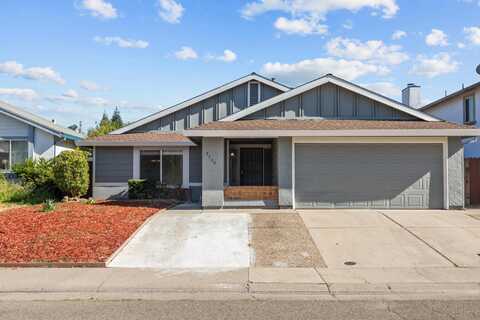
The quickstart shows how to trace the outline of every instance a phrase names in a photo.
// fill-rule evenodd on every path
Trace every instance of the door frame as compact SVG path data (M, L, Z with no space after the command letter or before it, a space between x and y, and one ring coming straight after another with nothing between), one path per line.
M293 209L296 209L295 191L295 144L309 143L328 144L354 144L352 143L366 144L370 143L395 144L401 143L406 144L442 144L443 182L443 206L447 211L449 208L448 172L448 137L292 137L292 173L292 205Z

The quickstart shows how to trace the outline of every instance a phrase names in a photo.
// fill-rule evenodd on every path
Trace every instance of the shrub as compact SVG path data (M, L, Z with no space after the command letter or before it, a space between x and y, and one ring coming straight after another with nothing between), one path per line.
M79 197L84 195L87 193L89 185L89 170L87 154L80 150L73 150L63 152L55 158L53 168L55 185L65 194L70 197Z
M22 182L24 188L23 193L18 193L10 200L16 202L39 203L44 201L47 199L53 198L57 199L62 197L61 192L56 185L54 178L53 167L53 161L42 159L34 160L28 159L25 163L16 165L13 167L13 171Z
M142 179L132 179L128 181L128 195L129 199L151 199L155 197L156 191L156 185L155 181Z
M50 212L55 210L56 209L56 205L54 200L52 199L48 199L44 201L42 205L42 212Z
M3 174L0 174L0 202L15 202L16 199L19 198L23 197L26 192L24 188L20 185L19 184L10 182L6 180Z

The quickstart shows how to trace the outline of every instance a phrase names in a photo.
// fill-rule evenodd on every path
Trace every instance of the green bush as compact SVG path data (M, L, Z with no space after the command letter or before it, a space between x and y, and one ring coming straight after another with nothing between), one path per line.
M73 197L81 197L87 193L89 185L89 170L87 154L80 150L73 150L71 151L64 151L54 159L53 171L55 184L66 196Z
M56 204L54 200L52 199L48 199L44 201L42 205L42 212L50 212L55 210L56 208Z
M128 181L128 195L129 199L150 199L154 198L157 191L156 185L155 181L142 179L132 179Z
M35 160L27 159L24 163L15 165L13 168L13 172L21 179L23 183L35 189L39 188L43 188L48 185L55 185L54 181L53 166L53 161L49 160L41 159Z
M25 194L26 193L25 188L20 185L21 184L14 183L7 181L3 175L4 174L0 174L0 202L16 202L15 200L18 198L22 198Z
M55 182L54 177L53 160L47 160L43 159L33 160L29 159L22 164L15 165L12 170L21 181L24 188L23 192L15 194L11 199L12 202L39 203L51 198L58 199L62 197L62 194Z

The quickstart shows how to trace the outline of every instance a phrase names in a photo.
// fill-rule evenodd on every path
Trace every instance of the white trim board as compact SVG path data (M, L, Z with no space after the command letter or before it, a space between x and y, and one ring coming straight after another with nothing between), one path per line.
M300 86L257 104L249 108L244 109L219 121L236 121L256 112L260 111L266 108L308 91L324 84L329 83L333 84L381 103L425 121L440 121L440 120L430 115L412 108L364 88L329 74L320 78Z
M268 79L254 73L228 83L202 94L173 106L160 111L112 132L109 134L122 134L136 128L166 116L190 106L235 87L251 81L256 81L273 87L283 92L290 90L290 88Z

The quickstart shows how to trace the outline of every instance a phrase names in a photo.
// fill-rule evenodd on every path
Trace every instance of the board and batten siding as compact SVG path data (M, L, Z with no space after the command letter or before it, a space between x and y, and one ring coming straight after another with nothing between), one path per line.
M181 131L188 128L194 128L202 124L214 121L219 120L244 109L248 106L248 83L245 83L185 108L174 113L153 121L130 131L127 133L135 133L153 131ZM261 83L261 95L260 100L263 101L271 98L283 92L265 84Z
M247 116L242 119L279 119L284 118L288 119L303 118L344 119L379 120L414 120L414 117L365 97L335 85L328 83L293 97Z
M8 116L0 113L0 137L28 137L29 133L29 125L25 123Z
M95 183L122 183L127 184L128 180L133 178L133 147L95 147Z

